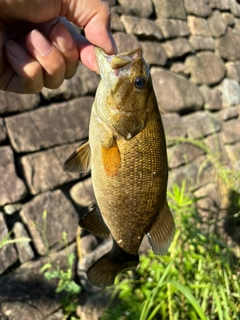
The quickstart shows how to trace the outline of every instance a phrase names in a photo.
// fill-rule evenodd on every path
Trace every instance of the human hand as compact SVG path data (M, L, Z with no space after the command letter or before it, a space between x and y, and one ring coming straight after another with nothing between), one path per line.
M35 93L40 91L44 87L53 89L59 87L64 79L69 79L75 74L80 59L82 63L92 70L98 72L98 68L95 56L94 45L100 47L109 54L116 53L117 49L114 41L110 32L110 11L107 5L101 0L0 0L0 89L2 90L20 93ZM86 38L79 34L71 22L84 29Z

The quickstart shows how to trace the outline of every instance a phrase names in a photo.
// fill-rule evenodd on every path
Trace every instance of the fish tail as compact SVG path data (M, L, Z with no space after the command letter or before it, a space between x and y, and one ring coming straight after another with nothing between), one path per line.
M109 286L113 284L116 276L119 272L129 269L133 269L138 265L139 259L139 255L130 254L121 249L114 241L111 251L106 254L93 264L89 269L87 273L89 281L94 285L104 288L104 287Z

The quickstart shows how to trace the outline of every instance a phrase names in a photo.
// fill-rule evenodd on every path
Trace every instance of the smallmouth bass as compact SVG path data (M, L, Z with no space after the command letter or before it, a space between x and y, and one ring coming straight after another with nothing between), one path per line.
M149 69L142 56L141 47L129 52L110 56L100 49L96 47L96 55L100 71L101 79L96 94L92 109L89 130L89 141L80 146L66 161L64 165L65 170L75 172L84 172L91 169L92 182L97 204L94 208L79 221L80 226L100 237L107 237L111 234L113 241L112 249L90 267L87 273L89 281L93 284L102 287L113 284L116 274L127 269L135 268L139 263L138 250L145 233L153 250L157 254L164 254L170 246L175 230L174 220L167 203L166 194L168 175L168 169L165 136L161 118L153 88Z

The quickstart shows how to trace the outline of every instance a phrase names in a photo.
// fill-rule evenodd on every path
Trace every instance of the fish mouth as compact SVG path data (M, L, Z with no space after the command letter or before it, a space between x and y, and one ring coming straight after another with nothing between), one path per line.
M122 68L130 63L131 63L138 59L142 54L142 50L140 46L140 45L131 51L118 54L114 55L108 55L100 48L96 47L95 50L98 63L101 65L101 57L104 58L113 70L117 69Z

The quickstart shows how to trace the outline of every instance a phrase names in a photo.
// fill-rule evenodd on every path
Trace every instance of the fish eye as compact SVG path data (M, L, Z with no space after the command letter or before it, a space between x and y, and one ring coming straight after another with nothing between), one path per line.
M137 76L136 78L135 76L134 82L134 86L138 89L144 89L146 86L147 82L145 78L141 76Z

